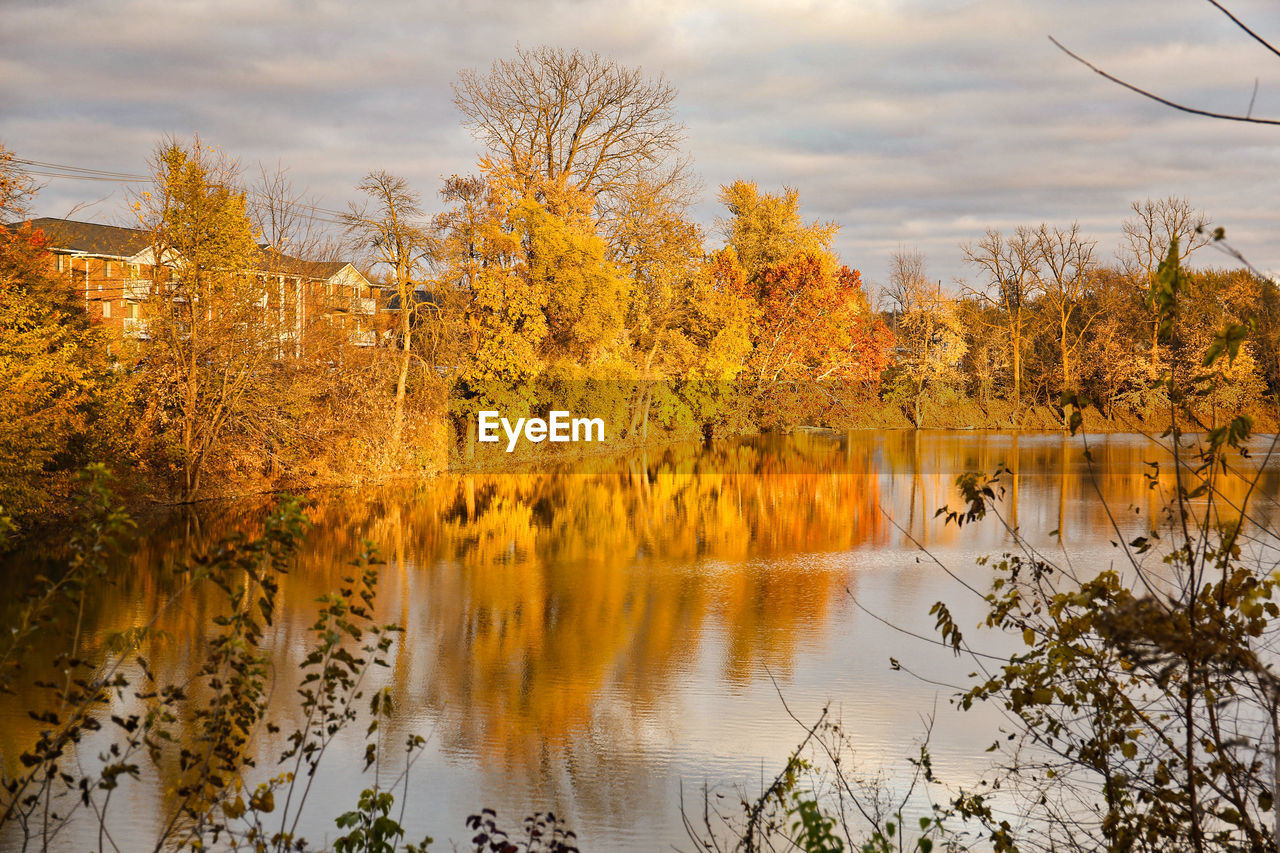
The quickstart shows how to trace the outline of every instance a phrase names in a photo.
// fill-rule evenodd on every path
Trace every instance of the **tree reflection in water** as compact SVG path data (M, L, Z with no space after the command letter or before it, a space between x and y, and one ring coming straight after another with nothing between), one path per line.
M678 823L663 767L681 750L688 709L675 696L696 681L714 682L717 696L733 698L771 674L787 685L806 665L806 654L859 616L849 603L882 553L886 572L910 560L914 541L944 551L963 542L964 551L998 551L1003 538L996 527L945 528L932 517L938 506L957 503L956 473L1010 469L1006 517L1030 531L1059 530L1069 543L1107 538L1107 514L1098 496L1142 522L1163 500L1144 475L1158 451L1138 437L1112 437L1095 447L1096 477L1083 459L1081 441L1050 434L867 433L767 437L711 448L679 446L618 459L592 459L561 470L448 477L409 486L335 493L317 498L307 512L314 524L296 568L283 579L271 641L275 667L274 720L289 732L299 717L291 674L297 673L319 596L339 585L347 561L369 540L384 556L378 619L398 621L406 630L387 676L399 709L391 733L431 732L440 755L423 780L474 770L460 804L425 788L419 793L437 838L459 833L467 810L498 803L566 807L600 838L648 837L636 826ZM180 557L232 531L255 532L266 504L243 502L155 525L113 584L90 598L85 620L101 654L108 635L144 623L183 588ZM179 681L200 655L218 599L198 587L173 600L143 650L161 677ZM0 748L11 763L36 731L22 711L35 695L22 691L0 700ZM323 783L325 801L345 805L358 786L350 777L363 750L356 733ZM865 622L846 635L887 673L885 630ZM258 764L269 771L283 746L263 732ZM24 566L10 566L3 579L20 584ZM312 837L324 834L327 815L317 813ZM1277 495L1275 474L1266 475L1261 491ZM902 584L936 583L904 573ZM865 555L857 560L829 558L850 552Z

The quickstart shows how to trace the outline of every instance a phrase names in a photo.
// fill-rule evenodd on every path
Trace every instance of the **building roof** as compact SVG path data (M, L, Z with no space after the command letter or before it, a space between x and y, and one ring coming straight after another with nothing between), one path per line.
M412 295L410 300L414 308L423 305L435 306L437 302L435 294L423 287L417 287L412 291ZM393 288L387 288L386 297L382 304L382 311L399 311L401 303L398 291Z
M126 258L131 258L150 247L151 241L147 232L137 229L46 217L31 220L31 226L44 232L52 250L67 250L86 254Z
M31 228L43 230L52 251L68 251L108 257L132 258L151 247L151 235L146 230L47 217L30 220ZM290 256L263 244L259 249L260 271L296 275L319 280L327 280L349 265L347 261L311 261Z
M271 271L323 280L331 277L350 264L345 261L312 261L298 258L282 253L268 245L261 245L258 250L262 271Z

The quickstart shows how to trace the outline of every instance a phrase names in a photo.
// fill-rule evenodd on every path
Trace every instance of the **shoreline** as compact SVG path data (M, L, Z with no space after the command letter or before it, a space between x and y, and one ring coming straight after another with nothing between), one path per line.
M581 460L601 458L704 442L696 433L658 434L646 441L630 440L561 446L549 451L550 444L533 445L534 449L514 453L474 453L466 461L457 447L427 449L426 454L443 464L399 468L366 476L344 476L338 472L271 479L246 477L227 478L208 490L208 494L190 502L172 499L168 486L158 477L133 468L114 470L113 486L120 504L136 518L169 513L184 507L200 507L287 494L304 495L429 481L439 477L478 474L527 473L532 469L560 467ZM968 402L942 407L942 412L926 413L923 426L913 426L899 406L880 406L838 426L800 425L784 430L740 431L714 437L713 441L734 440L762 434L800 432L836 435L847 432L920 432L1065 434L1060 412L1044 404L1017 410L1000 400L985 407ZM1130 412L1103 418L1095 408L1084 411L1080 433L1098 435L1139 434L1156 441L1168 426L1168 419L1146 419ZM29 525L8 543L10 550L19 547L24 540L39 538L74 514L74 487L70 481L63 484L64 507ZM1254 436L1280 433L1280 418L1275 411L1249 411L1255 421ZM422 446L407 449L409 456L424 451ZM987 417L973 418L976 409Z

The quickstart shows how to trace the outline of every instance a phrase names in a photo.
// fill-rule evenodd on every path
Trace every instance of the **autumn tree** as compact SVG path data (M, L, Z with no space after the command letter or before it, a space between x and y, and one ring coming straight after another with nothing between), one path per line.
M872 324L864 302L860 276L846 266L832 271L820 256L801 254L766 268L757 278L748 281L748 295L754 299L759 311L759 322L751 366L758 385L763 387L785 382L820 382L832 378L874 382L884 362L869 350L875 347L862 321Z
M779 194L761 193L755 182L739 180L720 188L718 199L727 209L730 216L717 222L728 244L734 248L738 262L748 277L758 276L766 268L798 254L809 254L819 257L829 256L832 250L832 242L839 229L835 223L804 222L799 209L799 194L796 189L787 187Z
M477 369L491 378L527 378L553 366L563 369L599 365L617 345L629 296L626 277L610 259L590 215L590 198L560 180L547 187L538 177L533 191L505 165L485 161L482 178L451 180L456 207L439 221L446 226L441 237L441 277L468 293L472 326L481 333L475 337Z
M585 200L593 221L591 230L604 241L606 256L628 280L623 331L634 350L628 359L633 368L619 362L611 372L636 373L633 409L642 420L648 409L648 383L689 358L688 341L680 331L701 261L701 236L687 214L696 186L679 151L684 129L675 117L676 89L663 79L592 53L548 47L517 48L514 58L495 61L487 74L463 70L454 86L455 101L475 139L483 146L491 174L500 167L513 183L516 196L527 197L566 223L575 218L576 199ZM586 233L585 223L575 222L574 231Z
M1093 255L1096 243L1081 235L1078 223L1072 223L1069 227L1061 228L1041 224L1035 233L1035 254L1038 260L1039 287L1041 304L1052 322L1060 357L1061 391L1077 391L1073 362L1080 350L1087 332L1101 310L1099 303L1090 299L1095 273Z
M495 217L494 209L497 202L489 182L479 175L460 176L454 175L444 181L440 193L441 199L450 206L436 217L435 225L439 240L438 247L440 256L445 262L445 278L454 288L463 292L473 292L479 271L488 261L485 249L488 225Z
M1209 270L1184 271L1185 284L1180 295L1183 308L1174 322L1171 332L1161 343L1171 369L1186 378L1186 383L1194 389L1192 409L1207 429L1217 427L1223 417L1250 411L1262 401L1265 391L1264 375L1256 356L1259 346L1267 347L1267 340L1258 336L1258 319L1266 319L1260 308L1263 285L1253 273L1243 269L1227 270ZM1242 342L1232 358L1208 363L1224 326L1252 330L1248 340Z
M1280 287L1271 279L1256 278L1244 308L1257 324L1251 340L1255 350L1261 376L1269 392L1274 394L1280 391Z
M686 298L691 283L702 260L702 230L689 219L683 204L643 180L627 189L620 199L620 213L615 239L619 249L620 265L632 282L632 301L628 308L627 326L633 336L646 370L651 368L670 334L678 329L688 308Z
M1145 348L1146 300L1136 296L1131 277L1115 267L1100 266L1094 271L1091 298L1098 312L1088 334L1083 337L1083 348L1079 362L1079 385L1089 398L1100 404L1108 415L1115 415L1118 406L1131 410L1147 396L1145 390L1150 386L1149 362Z
M724 276L753 307L752 349L746 371L756 395L775 395L785 389L790 401L780 407L794 410L783 418L812 416L814 406L843 403L844 393L833 393L834 384L863 388L877 385L888 358L888 334L879 319L871 314L859 273L841 264L829 247L837 229L833 224L805 224L799 213L798 193L789 189L778 195L760 193L754 183L739 181L720 190L731 217L720 223L733 254L724 257L739 269Z
M6 224L24 219L29 215L29 202L36 196L38 188L34 180L21 167L12 152L0 143L0 218L0 224Z
M704 438L740 432L748 423L756 424L750 394L742 395L736 380L745 378L755 325L759 317L758 306L745 289L743 276L731 247L698 259L660 298L659 305L667 310L629 327L641 349L636 355L639 380L628 434L647 435L651 414L668 427L679 429L680 424L699 430ZM637 305L653 294L637 294L632 305ZM645 349L646 331L652 345Z
M622 329L629 284L615 264L609 260L603 239L596 233L587 211L587 198L562 206L559 216L550 206L539 203L535 196L525 195L510 211L512 230L521 242L517 273L532 290L544 295L547 332L542 354L549 364L593 366L606 360Z
M696 377L726 381L732 380L744 371L752 346L752 336L757 307L749 295L744 276L731 246L707 255L700 267L690 300L690 309L682 325L682 332L699 352L697 363L688 368L689 374Z
M20 524L53 507L57 496L57 477L90 461L90 454L114 455L110 442L120 436L120 424L110 420L116 404L122 404L127 395L107 353L107 341L93 328L69 280L53 273L44 235L20 222L37 190L31 179L17 168L11 153L0 145L0 221L15 223L0 229L0 541L9 522Z
M922 425L922 402L937 389L957 386L961 380L959 368L968 348L956 299L942 291L941 284L930 280L926 274L925 257L918 251L903 250L894 253L891 259L889 280L886 292L894 319L894 330L897 346L891 389L894 395L908 400L912 408L912 423L918 427Z
M487 182L478 175L462 176L454 175L444 180L439 196L448 206L434 217L432 227L435 238L435 289L433 293L434 322L421 325L418 337L425 357L430 364L458 367L467 361L478 345L478 330L468 322L471 304L475 297L477 280L488 260L486 227L491 220L491 193Z
M634 352L630 359L638 375L632 417L628 432L645 431L656 381L673 379L687 373L698 360L696 347L687 334L687 326L693 321L697 301L709 294L700 285L707 280L700 274L703 263L702 231L690 218L684 200L647 181L640 181L619 194L611 248L621 270L629 279L630 300L624 324Z
M996 309L1000 329L1006 338L1009 354L1013 399L1016 405L1021 401L1023 373L1023 357L1031 316L1032 303L1039 294L1038 261L1035 231L1020 225L1012 235L1007 236L994 229L988 229L984 237L975 244L966 243L961 246L966 260L977 267L982 277L980 285L966 289L968 295Z
M1122 222L1123 244L1120 260L1136 291L1135 295L1144 301L1148 309L1150 326L1149 376L1153 378L1160 372L1160 355L1158 337L1158 308L1152 300L1151 294L1155 277L1168 249L1175 241L1179 247L1179 263L1185 263L1190 255L1209 242L1209 220L1203 211L1196 210L1186 198L1170 196L1162 199L1130 203L1134 216Z
M547 395L556 396L556 408L572 407L563 396L570 389L585 390L584 380L619 378L618 371L630 375L624 323L630 296L630 280L608 256L607 247L595 228L591 198L562 179L549 182L537 175L525 180L503 163L484 158L479 177L450 179L446 184L445 198L455 204L439 218L438 276L442 291L436 302L449 308L450 337L460 353L453 409L456 424L467 431L468 448L474 439L474 409L495 408L510 412L525 411L552 402Z
M522 245L519 235L514 233L510 217L518 196L507 181L495 180L490 174L465 177L454 176L446 181L441 196L453 206L437 217L440 296L457 307L457 351L462 368L461 385L456 392L463 399L482 393L481 386L532 380L541 371L541 347L547 333L544 294L533 292L518 275Z
M258 248L236 162L198 139L186 146L172 138L160 144L151 160L152 184L135 202L140 223L150 234L154 282L148 306L149 347L146 356L157 386L165 391L157 400L166 412L158 420L175 424L181 498L192 501L199 493L208 461L219 448L227 426L254 400L250 393L256 373L274 356L278 331L268 323L264 310L269 293L258 272Z
M370 172L356 187L369 199L362 204L353 204L344 218L347 233L358 245L370 252L375 262L385 266L389 272L392 293L397 307L395 342L399 356L390 444L392 454L399 454L402 440L406 392L413 347L414 318L422 303L417 292L426 280L427 266L432 257L433 241L430 221L426 219L420 195L410 189L405 179L383 171Z
M1091 571L1088 562L1056 561L1028 543L1014 520L1000 517L1012 546L1000 559L980 560L995 576L989 595L975 589L986 611L978 629L1004 631L1023 645L1004 661L986 654L955 703L964 710L985 702L998 706L1007 724L990 750L1004 759L998 775L956 799L961 814L980 820L996 850L1275 851L1280 840L1275 798L1280 771L1280 674L1276 670L1275 624L1280 615L1273 551L1277 542L1251 502L1266 475L1266 462L1249 474L1238 462L1250 453L1251 418L1235 409L1218 424L1203 424L1198 402L1247 354L1246 327L1228 318L1193 364L1173 359L1161 377L1170 417L1165 446L1173 459L1148 461L1150 484L1166 501L1137 536L1112 520L1116 559ZM1181 251L1175 239L1157 270L1154 285L1160 343L1176 354L1183 320L1199 321L1192 278L1180 264ZM999 512L1003 472L986 479L972 472L956 478L966 506L942 509L949 523L966 524ZM946 602L932 607L943 640L959 654L974 648ZM1030 826L1016 827L994 813L992 804L1012 793ZM1170 478L1170 491L1155 488Z

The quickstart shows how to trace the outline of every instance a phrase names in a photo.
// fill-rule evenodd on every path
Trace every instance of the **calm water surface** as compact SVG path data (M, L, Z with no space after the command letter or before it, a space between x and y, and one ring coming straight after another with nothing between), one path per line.
M1152 488L1145 462L1163 457L1158 447L1137 435L1090 439L1094 464L1085 461L1082 441L1053 434L861 433L756 439L712 448L682 447L615 460L592 460L565 471L442 478L425 484L321 496L307 512L314 522L296 568L282 581L280 611L268 636L276 678L270 718L289 732L301 717L293 689L320 595L337 587L349 561L369 539L386 558L379 587L378 615L406 629L387 668L369 688L390 685L398 708L386 732L385 783L402 768L395 748L409 732L428 737L428 749L411 769L405 824L412 840L430 833L441 850L468 837L464 817L490 806L513 828L532 810L552 810L569 822L589 850L694 849L681 824L681 789L690 808L700 808L701 789L758 791L805 733L782 706L809 721L829 702L854 738L861 770L895 772L914 752L931 714L935 772L953 786L974 782L987 766L999 719L986 708L960 713L949 706L950 684L963 685L971 664L905 631L933 637L932 602L946 599L963 627L979 622L979 602L920 549L984 592L991 575L974 561L1009 545L1008 533L995 518L959 531L934 518L937 507L959 505L955 475L1007 466L1004 518L1052 556L1065 549L1077 571L1090 574L1121 559L1111 541L1144 533L1173 483L1168 464ZM254 531L264 507L244 503L158 524L144 535L139 552L88 605L88 633L98 649L112 633L147 623L161 608L160 634L142 649L162 678L182 680L199 660L218 597L205 588L184 592L172 567L182 554L234 530ZM342 734L325 758L300 829L314 844L335 837L333 821L374 778L362 770L364 724ZM165 816L164 770L122 790L110 827L122 850L153 835ZM0 756L10 769L37 729L25 714L36 693L0 698ZM1252 515L1268 524L1280 495L1280 473L1267 466ZM264 777L274 772L284 737L263 732L253 748ZM1017 647L1004 638L969 635L974 644L1000 655ZM96 833L82 826L65 849L97 848ZM103 744L89 742L78 756L89 767ZM16 590L21 567L9 566L6 586ZM891 670L891 655L911 672Z

